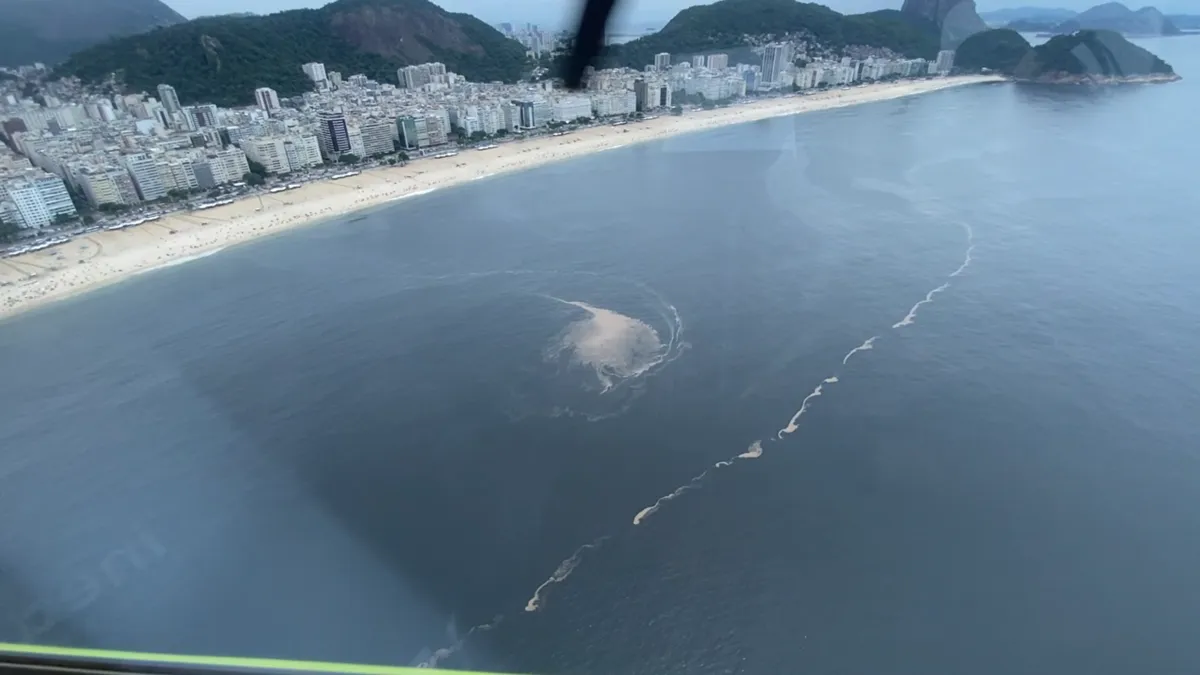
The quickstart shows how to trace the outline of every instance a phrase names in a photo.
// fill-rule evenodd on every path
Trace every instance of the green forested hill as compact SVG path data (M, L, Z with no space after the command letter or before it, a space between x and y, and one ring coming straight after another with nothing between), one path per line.
M653 62L655 53L687 54L731 49L746 44L746 37L778 36L805 31L812 34L821 44L835 48L856 44L886 47L911 57L934 58L939 48L939 33L934 24L902 15L898 10L887 10L855 15L843 15L823 5L785 0L721 0L713 4L694 6L679 12L661 31L609 49L606 55L610 63L638 68Z
M312 89L300 65L313 61L324 63L328 71L339 71L345 76L361 73L383 82L395 83L397 67L432 61L442 61L451 70L476 81L516 81L525 67L524 48L473 16L448 12L426 0L339 0L320 9L293 10L264 16L225 16L204 18L105 43L76 53L56 70L56 76L74 75L88 82L100 82L116 71L130 89L152 91L160 82L174 85L182 102L208 102L224 105L253 103L253 89L269 85L284 97Z
M60 62L74 52L115 37L144 32L156 27L184 22L185 18L159 0L0 0L0 66L30 65L36 62L51 64Z

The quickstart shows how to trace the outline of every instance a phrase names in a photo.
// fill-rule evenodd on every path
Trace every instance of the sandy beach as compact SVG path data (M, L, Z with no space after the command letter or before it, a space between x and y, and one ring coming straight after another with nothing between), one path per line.
M562 137L543 137L504 144L487 151L466 150L451 158L421 159L404 166L373 169L347 179L311 183L286 192L249 197L226 206L198 212L180 212L140 226L116 231L100 231L39 252L0 260L0 318L124 279L134 274L216 253L227 247L281 231L488 176L517 171L622 146L739 123L910 96L958 86L1003 80L992 76L962 76L924 80L895 82L824 91L805 96L771 99L706 111L691 111L680 117L667 114L651 120L619 126L601 126L579 130Z

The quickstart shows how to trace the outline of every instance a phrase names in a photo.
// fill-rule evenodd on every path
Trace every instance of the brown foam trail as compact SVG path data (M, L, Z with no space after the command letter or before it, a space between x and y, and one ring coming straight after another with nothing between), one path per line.
M973 259L972 254L975 249L973 232L972 228L966 223L961 223L967 234L967 241L968 245L963 262L960 267L950 274L949 277L956 277L963 273L969 266Z
M946 290L951 286L949 281L930 291L925 298L914 305L903 319L892 326L893 330L914 324L920 307L933 301L936 295ZM948 278L959 277L969 266L973 259L972 255L975 248L973 230L968 223L960 223L966 233L967 245L963 261L958 268L949 274Z
M542 605L544 592L551 586L565 581L578 566L582 560L582 556L586 551L599 548L609 537L603 536L594 541L581 546L568 558L561 562L553 574L536 589L532 597L528 601L524 611L529 612L538 611Z
M803 399L801 407L793 416L786 427L780 430L776 436L781 440L784 434L790 434L794 432L798 429L798 421L807 410L811 400L822 395L824 385L828 383L830 379L837 380L834 378L828 378L819 385L807 396Z
M491 630L498 626L503 620L503 615L497 615L492 621L472 627L466 634L449 646L434 651L429 658L417 665L418 668L437 668L440 662L458 652L465 644L468 639L478 632L486 632Z
M661 497L653 504L643 509L636 514L632 521L634 525L639 525L656 512L667 502L677 498L686 492L700 487L703 480L713 470L730 466L738 459L756 459L762 456L763 452L761 440L756 440L748 447L746 451L730 459L716 462L713 466L694 477L686 483L665 496Z
M874 348L874 343L878 338L880 336L873 336L857 347L849 351L845 356L842 362L843 365L846 365L852 356L859 352L871 350Z
M736 460L760 458L763 454L762 441L755 441L742 453L730 459L719 461L678 488L637 513L632 521L635 526L641 524L668 502L691 490L698 488L711 471L731 466ZM597 548L609 537L602 537L593 542L582 546L570 557L562 562L551 576L537 588L525 607L526 612L536 612L541 608L545 591L551 586L565 581L581 562L583 554L588 550ZM618 320L631 318L582 303L546 296L554 300L575 306L588 312L602 332L617 332ZM802 402L800 408L792 417L786 427L778 432L777 440L798 430L798 423L813 399L822 395L825 386L839 383L836 373L824 379ZM491 630L502 619L498 616L494 622L473 628L460 640L450 647L437 651L423 666L431 667L458 650L468 637L477 631ZM913 324L920 307L933 301L935 296L949 288L950 281L928 292L923 300L919 301L900 322L894 324L893 329ZM962 264L948 276L952 278L960 275L971 265L974 246L973 230L963 222L968 244ZM858 352L872 350L879 336L873 336L847 353L842 360L843 366ZM671 336L665 351L670 354L675 343L677 331L682 332L682 326L674 307L663 302L676 316ZM594 333L587 333L585 343L590 344L601 342Z
M761 440L756 440L746 449L748 450L737 456L738 459L755 459L761 457L763 453L762 444Z
M917 302L903 319L892 326L893 329L904 327L914 323L918 312L921 306L933 302L934 296L948 289L950 284L948 282L928 292L924 299Z
M700 483L707 475L711 469L706 470L694 477L687 483L667 495L661 497L652 505L643 509L636 514L633 520L633 525L639 525L647 518L659 510L663 504L678 497L687 491L699 487Z

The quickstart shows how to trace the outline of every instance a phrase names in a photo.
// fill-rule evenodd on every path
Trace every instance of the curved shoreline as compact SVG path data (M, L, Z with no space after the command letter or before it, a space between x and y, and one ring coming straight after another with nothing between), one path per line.
M504 173L512 173L597 152L683 134L754 121L911 96L958 86L1007 80L998 76L958 76L926 80L903 81L824 91L804 96L769 99L705 111L694 111L677 118L668 114L635 124L591 127L560 137L549 136L502 144L488 151L469 150L447 159L422 159L403 167L374 168L351 178L310 183L288 192L250 196L229 205L200 212L170 214L155 222L123 230L97 232L45 250L0 260L0 319L120 281L135 275L208 255L225 248L309 224Z

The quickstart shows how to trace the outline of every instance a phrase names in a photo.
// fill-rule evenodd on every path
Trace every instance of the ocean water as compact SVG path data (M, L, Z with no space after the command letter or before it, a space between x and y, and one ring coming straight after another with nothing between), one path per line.
M1200 37L1146 42L1187 78L1177 84L1100 92L989 85L673 138L417 197L387 208L240 246L0 323L0 639L114 648L451 666L548 673L1196 673L1200 668L1194 628L1200 620L1200 408L1199 137Z

